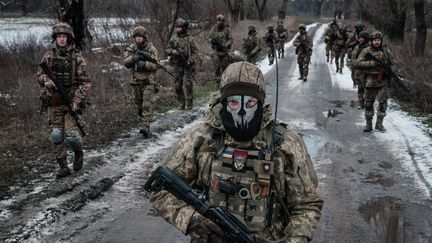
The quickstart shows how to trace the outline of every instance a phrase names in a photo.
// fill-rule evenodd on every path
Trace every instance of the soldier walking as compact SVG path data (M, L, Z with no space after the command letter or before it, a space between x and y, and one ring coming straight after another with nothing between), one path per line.
M365 70L358 66L358 58L360 54L365 48L369 46L369 33L365 31L361 31L358 35L358 45L355 46L351 54L352 71L354 80L354 83L357 84L357 89L359 109L364 109L364 88L366 75Z
M55 47L44 54L41 62L48 64L54 80L60 84L65 88L65 92L71 97L72 102L67 105L65 97L61 97L58 89L54 82L44 70L40 69L37 74L37 81L41 88L40 98L47 107L48 111L48 122L51 132L51 140L54 145L55 157L60 168L57 174L58 178L66 177L71 174L67 162L67 152L65 140L73 150L74 154L73 171L79 171L83 166L83 160L84 156L82 138L77 124L77 120L72 115L82 112L85 100L91 87L91 82L87 74L86 67L86 63L80 51L75 49L74 40L74 34L72 28L66 23L60 22L53 26L52 31L52 37L55 44Z
M246 62L237 62L228 66L222 76L219 96L213 100L205 121L190 130L161 162L193 187L202 191L203 198L212 205L220 207L232 214L257 238L257 242L276 242L305 243L311 240L320 218L323 202L319 194L318 182L313 165L302 138L284 124L273 118L272 109L265 102L266 92L264 76L257 66ZM191 242L227 242L220 227L202 215L193 208L166 191L166 189L150 195L150 201L161 217L185 234L191 236Z
M360 32L364 30L365 25L360 21L358 21L355 25L355 32L349 35L349 37L346 43L347 53L347 66L352 70L351 75L351 77L353 81L353 87L355 88L357 85L356 79L354 76L354 70L352 66L352 53L354 49L359 43L358 39L359 35Z
M174 67L175 83L175 91L177 100L180 104L178 109L182 110L186 109L191 110L193 107L193 85L195 69L195 64L198 54L198 49L193 37L188 34L188 22L180 18L176 22L175 35L170 39L165 53L170 57L170 64Z
M255 25L249 25L248 28L248 37L245 39L243 39L243 43L244 53L247 59L247 61L255 65L259 57L258 55L261 50L260 39L258 38Z
M282 21L279 21L276 28L277 38L276 44L278 52L278 58L284 58L284 45L288 37L288 31L285 26L284 26Z
M299 26L299 34L294 41L293 44L296 48L297 59L299 67L299 71L300 75L299 79L301 79L305 82L307 81L308 71L308 67L310 62L310 58L312 54L313 45L312 40L308 35L306 30L306 26L302 24L300 25Z
M344 59L346 51L346 46L347 38L348 38L345 26L341 23L339 23L339 25L332 48L332 54L335 58L336 70L337 74L338 72L342 74L342 72L344 65Z
M325 33L325 37L324 41L326 45L326 51L327 63L332 63L333 57L334 56L330 57L332 48L335 40L337 28L337 21L335 20L333 20L329 27L326 31Z
M225 17L220 14L216 16L217 22L215 26L211 30L208 39L214 52L212 55L213 60L215 69L215 79L218 86L219 84L222 73L228 65L230 56L229 57L229 52L233 43L233 39L232 37L231 30L225 22Z
M133 87L134 98L140 123L140 132L145 139L151 136L150 123L153 117L152 102L156 95L159 89L155 79L155 75L158 68L155 64L146 59L146 55L149 56L156 61L158 61L158 56L157 51L149 39L149 34L145 27L141 26L136 26L133 31L133 38L134 42L129 45L125 50L124 57L125 55L124 62L125 67L129 69L131 73L131 79L129 83Z
M383 47L383 36L381 32L376 31L371 34L371 45L363 50L358 57L357 67L364 68L366 73L364 99L365 97L365 112L366 126L364 132L372 132L372 121L374 114L374 105L375 99L378 103L377 118L375 128L380 131L384 131L386 130L383 125L383 120L386 114L387 106L387 102L389 95L389 88L390 76L385 71L381 64L392 66L393 64L393 57L391 53L387 48ZM368 54L374 56L380 63L376 61L368 59Z
M269 65L272 65L274 61L275 55L276 50L275 49L276 35L274 29L275 28L271 25L270 25L266 28L269 30L265 33L264 40L267 46L267 54L269 61Z

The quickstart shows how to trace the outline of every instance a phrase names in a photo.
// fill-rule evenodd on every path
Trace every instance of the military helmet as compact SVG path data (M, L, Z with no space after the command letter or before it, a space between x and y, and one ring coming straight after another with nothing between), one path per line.
M246 95L256 97L263 105L266 97L265 82L264 77L260 69L255 65L245 61L241 61L230 64L225 70L222 75L220 84L220 88L221 100L222 100L229 96L236 95Z
M251 24L249 26L248 24L248 29L249 33L251 31L256 31L256 26Z
M365 26L363 22L362 21L358 21L354 26L356 28L364 28Z
M72 27L68 24L64 22L60 22L56 24L55 24L52 29L52 38L55 39L57 34L65 34L69 35L72 39L75 38L74 35Z
M176 27L188 28L189 24L187 21L181 18L178 18L175 24Z
M136 26L133 31L133 37L135 38L136 36L140 36L144 37L147 41L149 37L149 34L147 30L144 26Z
M225 19L224 15L220 14L216 16L217 21L225 22Z
M298 27L298 29L302 29L306 30L306 26L304 24L300 24Z
M369 40L370 36L368 32L366 31L361 31L358 35L359 39L361 37L365 39L365 40Z
M283 21L278 21L278 25L283 25Z
M274 27L272 25L268 25L267 28L269 30L274 30Z
M382 41L383 37L382 33L378 31L374 31L370 36L370 39L381 39Z

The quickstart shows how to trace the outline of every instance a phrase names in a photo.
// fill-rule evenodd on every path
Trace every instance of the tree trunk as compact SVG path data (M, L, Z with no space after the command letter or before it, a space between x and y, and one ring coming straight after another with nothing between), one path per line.
M176 7L173 18L172 24L170 28L166 37L165 38L165 45L163 46L167 46L173 34L175 28L175 24L179 16L179 13L181 5L181 0L176 0Z
M427 28L425 20L424 1L425 0L415 0L414 4L415 12L416 30L415 51L416 57L423 56L425 49L425 45L427 34Z
M321 10L323 2L323 0L314 0L313 3L313 16L319 18L321 15Z
M67 0L69 1L62 0L58 0L58 17L59 21L68 23L72 27L75 37L74 41L77 49L81 50L85 50L86 42L90 44L92 38L88 29L87 23L87 19L85 18L84 9L84 0Z
M231 20L235 23L237 23L239 19L240 4L239 0L234 0L234 4L232 4L231 0L227 0L225 1L229 11L231 18ZM243 5L244 7L244 4Z
M390 21L384 24L384 30L388 35L391 40L396 41L400 43L403 43L405 30L406 16L407 6L404 6L403 3L397 1L399 0L389 0L389 6L391 13L391 17L393 17L393 21Z
M22 16L27 16L28 14L27 8L28 6L28 0L21 0L20 4Z
M240 20L245 20L245 9L244 0L239 0L239 16Z
M261 5L259 4L259 0L255 0L255 4L258 12L258 15L259 21L264 21L264 13L266 5L266 1L268 0L263 0Z
M282 20L285 19L286 15L286 11L288 2L288 0L282 0L281 8L280 9L278 13L278 19Z

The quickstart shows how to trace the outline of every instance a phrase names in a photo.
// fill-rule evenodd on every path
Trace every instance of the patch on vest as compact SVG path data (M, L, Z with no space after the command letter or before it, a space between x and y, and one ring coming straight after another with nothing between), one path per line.
M239 151L235 150L233 154L233 167L238 171L240 171L244 169L247 162L248 152L246 151Z

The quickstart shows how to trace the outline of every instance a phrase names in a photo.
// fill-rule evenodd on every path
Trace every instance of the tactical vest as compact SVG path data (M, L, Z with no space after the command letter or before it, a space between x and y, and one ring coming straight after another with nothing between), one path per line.
M265 145L260 149L238 149L226 145L223 151L212 163L210 177L209 200L211 204L225 208L245 223L248 228L251 232L260 232L265 228L277 223L286 222L282 208L275 195L275 183L277 183L278 188L284 190L284 185L270 178L284 173L284 167L281 163L281 159L275 159L269 151L264 149ZM273 136L270 133L265 143L270 144ZM275 131L282 131L282 128Z
M67 88L78 84L78 81L75 76L76 70L76 64L77 60L75 54L75 50L70 51L64 55L59 55L54 47L53 52L53 56L50 62L51 70L54 77L58 82L62 82L65 87Z

